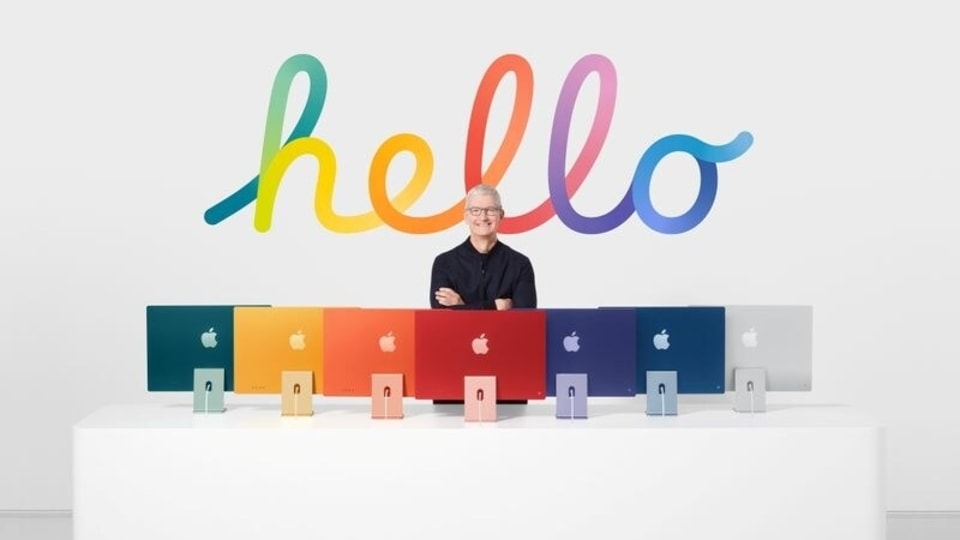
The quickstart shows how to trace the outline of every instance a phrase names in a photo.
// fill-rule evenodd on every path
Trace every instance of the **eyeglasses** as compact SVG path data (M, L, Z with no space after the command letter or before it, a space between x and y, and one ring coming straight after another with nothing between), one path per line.
M501 212L501 208L497 207L489 207L485 208L475 207L468 207L467 210L471 216L478 216L482 213L488 216L492 216L497 215Z

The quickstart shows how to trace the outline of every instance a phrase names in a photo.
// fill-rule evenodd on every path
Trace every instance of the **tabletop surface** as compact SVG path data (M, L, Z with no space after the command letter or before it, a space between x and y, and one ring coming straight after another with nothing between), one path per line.
M192 403L172 404L145 403L108 405L93 412L75 425L77 429L215 429L221 428L272 429L297 426L330 429L459 429L477 427L488 429L636 429L793 428L879 428L882 424L874 417L850 406L828 404L768 405L766 413L736 413L729 405L680 405L678 416L648 416L641 401L588 403L588 419L558 419L553 401L535 402L525 405L498 405L498 421L479 424L463 420L463 405L435 405L429 402L415 401L404 403L404 417L400 419L372 419L370 402L360 399L344 402L315 401L313 416L281 416L278 397L276 404L252 403L228 403L223 413L193 413Z

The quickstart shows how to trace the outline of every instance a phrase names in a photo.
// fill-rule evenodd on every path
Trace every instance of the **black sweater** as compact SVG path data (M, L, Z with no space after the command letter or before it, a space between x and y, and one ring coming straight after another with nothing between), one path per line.
M496 309L495 300L510 298L514 308L537 308L537 298L533 268L529 258L498 240L490 251L484 254L476 250L468 238L465 242L435 258L432 269L430 296L431 308L445 308L436 299L434 293L441 287L451 288L460 295L465 304L448 307L460 309Z

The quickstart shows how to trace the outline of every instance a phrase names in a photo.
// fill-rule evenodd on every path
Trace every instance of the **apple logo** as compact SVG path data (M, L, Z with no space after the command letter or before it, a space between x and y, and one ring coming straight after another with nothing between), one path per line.
M653 338L653 343L655 348L659 350L665 350L669 348L669 335L664 328L659 334L655 334Z
M576 335L576 331L572 331L570 335L563 337L563 343L564 349L568 352L576 352L580 349L579 341L580 337Z
M217 334L212 326L208 331L202 333L201 338L201 342L203 347L208 348L215 348L217 345Z
M301 350L305 349L306 345L305 339L306 337L302 332L302 330L298 330L295 334L291 334L289 341L290 347L295 350Z
M379 339L379 346L381 351L390 353L396 351L396 346L395 341L396 337L393 335L392 331L388 331L386 335L381 336Z
M750 328L750 330L743 333L741 337L743 345L748 348L754 348L758 346L758 337L757 333L754 328Z
M478 337L474 338L472 342L472 348L474 353L480 355L484 355L488 353L488 338L485 337L485 333L481 333Z

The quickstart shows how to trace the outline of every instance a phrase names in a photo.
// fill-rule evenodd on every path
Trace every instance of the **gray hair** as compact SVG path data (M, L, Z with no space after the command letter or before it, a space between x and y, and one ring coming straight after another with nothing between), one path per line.
M502 209L502 204L500 195L496 188L487 184L482 184L482 183L475 186L469 190L465 198L465 207L469 207L470 200L474 196L481 196L488 195L493 198L497 207Z

